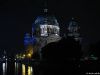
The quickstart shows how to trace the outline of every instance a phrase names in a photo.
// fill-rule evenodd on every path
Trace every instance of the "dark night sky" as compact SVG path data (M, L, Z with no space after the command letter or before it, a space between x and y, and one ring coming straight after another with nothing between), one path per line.
M42 0L10 0L8 1L4 0L0 0L0 47L3 48L17 48L23 46L23 34L26 32L31 32L31 29L32 23L36 17L37 16L40 14L41 10L42 9L44 5L44 1ZM100 32L100 28L99 17L100 17L99 10L100 9L99 0L97 3L97 0L63 0L48 0L48 7L49 11L57 16L60 23L61 23L60 25L63 29L63 26L67 24L68 20L73 16L74 17L78 20L81 27L81 32L84 37L85 39L86 37L86 41L91 42L96 42L98 41L100 37L99 32Z

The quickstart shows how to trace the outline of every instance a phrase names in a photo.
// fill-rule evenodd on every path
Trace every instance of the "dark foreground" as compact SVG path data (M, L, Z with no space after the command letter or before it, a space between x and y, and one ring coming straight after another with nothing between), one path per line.
M58 75L56 74L65 75L76 75L74 74L81 75L100 75L100 70L99 72L100 68L99 65L100 65L99 61L93 61L89 62L91 61L85 62L87 61L83 62L83 61L79 63L67 61L61 61L57 62L56 60L56 62L54 61L50 62L52 61L47 61L35 62L30 65L31 64L21 63L20 63L12 61L7 62L7 61L5 62L1 62L0 65L0 75Z

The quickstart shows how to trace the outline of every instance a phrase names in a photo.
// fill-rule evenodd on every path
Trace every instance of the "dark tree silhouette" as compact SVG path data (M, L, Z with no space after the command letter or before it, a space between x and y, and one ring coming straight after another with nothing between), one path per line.
M42 52L41 50L42 56L42 61L40 62L39 69L39 73L41 70L41 75L45 75L58 74L64 74L71 75L72 73L76 74L74 73L78 72L78 65L81 55L81 46L78 41L76 42L72 37L68 37L66 40L66 38L62 38L60 41L56 42L49 43L49 44L42 48ZM43 61L44 60L46 61Z
M61 40L57 42L53 42L49 44L44 47L43 47L41 52L42 54L42 58L48 60L68 60L69 58L69 60L74 58L79 59L81 55L81 46L78 41L76 42L73 38L69 37L66 39L67 38L62 38Z

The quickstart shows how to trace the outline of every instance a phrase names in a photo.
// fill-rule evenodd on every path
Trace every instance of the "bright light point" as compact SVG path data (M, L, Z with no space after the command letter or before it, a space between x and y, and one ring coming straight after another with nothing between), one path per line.
M31 54L27 54L30 56L31 56Z
M28 58L31 58L32 55L29 53L27 55Z
M22 56L25 57L25 54Z
M5 58L5 56L2 57Z
M7 57L6 60L7 62Z

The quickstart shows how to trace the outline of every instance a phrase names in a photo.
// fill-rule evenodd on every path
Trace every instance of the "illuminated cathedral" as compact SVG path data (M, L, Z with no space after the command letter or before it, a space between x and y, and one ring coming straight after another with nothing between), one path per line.
M33 24L32 25L32 32L31 34L27 33L25 35L24 39L24 43L25 49L27 54L29 54L33 55L35 51L36 52L39 53L41 58L41 48L48 44L52 42L56 42L60 40L61 40L62 37L60 35L60 27L58 22L55 16L53 15L49 15L47 14L48 10L49 9L44 9L44 13L46 14L37 16ZM76 41L80 39L79 29L80 29L79 25L78 25L76 21L75 23L75 21L72 17L72 19L69 23L68 28L67 26L68 31L67 36L73 37L74 35L74 38Z

